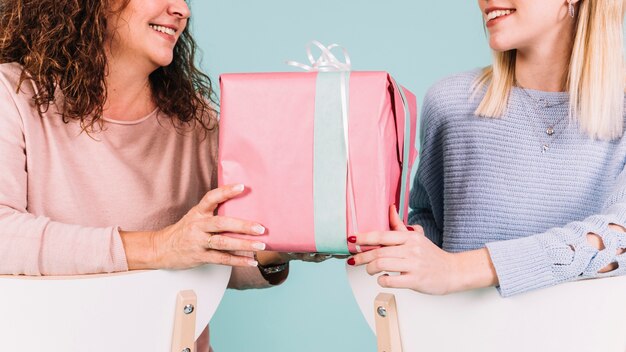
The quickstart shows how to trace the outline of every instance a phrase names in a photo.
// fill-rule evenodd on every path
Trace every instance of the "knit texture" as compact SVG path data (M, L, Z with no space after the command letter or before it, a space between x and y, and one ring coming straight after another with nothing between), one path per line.
M175 129L171 118L157 110L136 121L117 121L106 118L103 131L86 134L77 122L63 123L57 108L62 103L52 104L42 119L31 101L35 88L30 80L23 83L20 93L15 93L22 66L12 63L0 65L0 274L31 275L71 275L122 271L129 270L119 230L138 231L158 230L176 222L210 190L217 185L217 162L218 128L206 133L199 128L184 127L184 131ZM229 286L235 288L268 287L268 283L256 268L234 268ZM207 328L199 338L196 351L209 351L209 336ZM251 252L239 254L252 256Z
M0 64L0 204L0 274L31 275L72 275L124 271L128 269L119 229L129 231L148 231L161 229L176 222L216 184L217 128L205 137L201 130L178 133L167 116L156 110L143 118L135 121L105 121L103 130L89 134L82 131L79 122L63 123L57 108L63 103L60 99L40 118L32 99L35 89L32 81L25 81L19 93L16 92L22 66L13 64Z
M510 95L508 109L500 119L477 117L474 113L484 94L484 89L473 96L472 87L480 71L476 70L445 78L429 89L423 102L422 121L421 157L411 193L409 223L422 225L428 238L448 252L461 252L487 247L497 273L500 292L504 297L583 278L621 275L626 272L626 255L616 256L617 249L626 247L626 234L608 229L609 224L626 225L626 175L623 171L626 158L626 138L609 141L594 140L581 133L577 124L568 119L569 95L563 92L544 92L514 87ZM588 244L585 236L589 233L597 234L603 239L606 249L599 251ZM619 263L619 270L599 275L598 270L613 262ZM549 136L546 129L554 125L554 134ZM549 148L543 153L544 143Z

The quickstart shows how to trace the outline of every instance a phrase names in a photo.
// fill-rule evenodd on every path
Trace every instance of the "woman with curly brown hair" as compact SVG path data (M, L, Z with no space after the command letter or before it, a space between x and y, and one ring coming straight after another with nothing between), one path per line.
M123 271L137 269L189 268L208 263L234 265L231 287L260 287L285 280L287 269L274 274L258 271L257 260L245 254L265 249L263 242L231 238L218 234L225 231L259 236L266 231L262 225L251 221L213 216L218 204L242 194L244 185L216 186L217 122L210 79L194 66L195 44L187 26L190 10L184 0L1 0L0 5L0 205L0 274L29 275L68 275ZM263 264L281 263L283 268L287 256L263 252L257 258Z

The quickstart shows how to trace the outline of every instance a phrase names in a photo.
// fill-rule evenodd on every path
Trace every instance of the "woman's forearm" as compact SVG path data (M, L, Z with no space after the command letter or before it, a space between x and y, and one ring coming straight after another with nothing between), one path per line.
M495 268L492 262L487 249L483 248L481 249L459 253L455 253L452 258L454 258L454 271L456 278L452 281L457 283L457 287L453 287L452 291L462 291L493 286L498 285L498 279Z
M498 285L498 279L494 265L486 248L458 253L453 255L456 277L455 281L459 286L454 288L454 291L462 291ZM593 247L602 251L605 247L601 237L590 232L587 236L587 242ZM618 264L612 264L599 271L602 272L608 272L616 269ZM608 226L615 231L626 232L626 229L618 225L612 225ZM620 249L619 254L624 253L625 249Z
M126 255L129 270L140 270L155 269L155 256L154 233L150 232L132 232L120 230L120 234Z

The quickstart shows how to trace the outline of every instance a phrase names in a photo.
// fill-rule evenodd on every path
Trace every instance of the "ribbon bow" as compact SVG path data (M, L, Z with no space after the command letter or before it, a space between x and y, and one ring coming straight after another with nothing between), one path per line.
M309 65L293 61L287 61L288 65L300 68L307 71L326 72L340 72L351 71L351 61L346 49L336 43L326 47L318 41L314 40L307 44L307 56L309 60ZM336 48L340 48L343 51L344 61L339 60L331 51ZM315 46L321 50L321 55L316 60L312 52L312 46Z

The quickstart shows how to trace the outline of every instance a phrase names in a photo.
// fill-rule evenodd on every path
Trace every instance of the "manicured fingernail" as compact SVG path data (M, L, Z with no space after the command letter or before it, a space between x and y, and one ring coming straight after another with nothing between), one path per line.
M353 266L355 265L355 260L354 258L350 258L347 260L347 264Z
M415 227L411 226L407 226L407 229L410 231L416 231Z
M260 225L256 225L252 227L252 229L253 231L259 234L264 234L266 230L265 227L264 227Z
M248 265L252 267L256 267L258 266L258 262L255 260L249 260L248 263Z
M266 246L266 244L261 242L257 242L253 244L252 247L257 250L265 250Z
M355 236L352 236L348 237L348 242L352 243L356 243L357 241L357 237Z
M233 187L233 190L237 192L242 192L245 188L246 187L242 184L238 184Z

